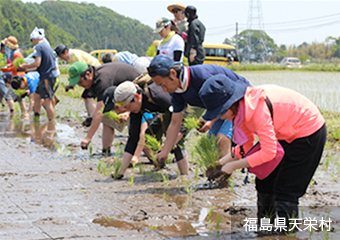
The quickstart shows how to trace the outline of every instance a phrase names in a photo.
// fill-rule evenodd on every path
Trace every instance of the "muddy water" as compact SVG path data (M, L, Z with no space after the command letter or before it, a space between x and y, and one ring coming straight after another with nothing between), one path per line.
M0 112L0 146L2 154L0 158L0 227L0 239L55 239L59 238L98 239L264 239L339 239L340 203L339 198L340 193L338 164L339 158L336 151L327 150L332 158L327 164L324 158L305 196L300 199L300 219L316 219L319 223L321 218L332 219L330 231L303 230L289 237L283 236L262 237L244 227L246 218L256 218L256 192L254 186L254 176L250 176L250 184L243 184L244 175L238 171L233 174L231 188L221 188L207 184L200 170L195 175L196 163L190 160L190 175L186 177L178 176L176 164L170 164L163 170L155 171L144 157L134 169L130 167L122 181L115 181L98 169L99 160L110 165L113 161L113 157L105 158L93 153L101 153L101 128L92 139L93 152L81 150L79 146L80 142L86 135L88 129L81 126L81 120L86 116L81 102L64 98L57 107L57 118L53 124L48 124L43 116L39 124L29 121L22 121L16 114L12 119L7 112ZM126 141L126 133L119 133L115 140L118 145ZM18 238L16 234L25 230L25 234ZM195 138L193 133L188 139ZM190 150L190 139L187 146Z

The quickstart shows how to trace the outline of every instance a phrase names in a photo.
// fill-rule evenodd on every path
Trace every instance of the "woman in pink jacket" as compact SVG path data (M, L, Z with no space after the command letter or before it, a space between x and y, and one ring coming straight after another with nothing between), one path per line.
M325 121L318 109L311 101L299 93L292 90L275 85L265 85L250 87L242 82L233 82L225 76L217 75L207 80L203 85L199 93L202 101L206 107L207 111L203 118L210 120L217 118L232 120L234 124L233 141L238 144L231 153L220 159L222 166L222 172L230 174L236 169L257 167L260 172L257 176L265 174L264 178L257 177L255 182L258 195L258 221L269 213L271 218L275 212L286 220L286 226L289 231L288 219L298 217L298 208L299 198L304 195L320 161L326 139L326 128ZM277 145L278 141L283 148L285 153L279 164L269 171L267 165L272 164L271 160L276 156L278 149L282 148ZM251 155L243 156L254 146L255 134L261 144L261 149Z

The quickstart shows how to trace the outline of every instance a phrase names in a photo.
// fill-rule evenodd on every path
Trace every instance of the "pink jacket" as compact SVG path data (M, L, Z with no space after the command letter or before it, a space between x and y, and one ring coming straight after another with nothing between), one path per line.
M254 87L248 87L243 98L239 103L244 105L244 119L240 126L246 135L248 140L243 146L246 153L254 144L256 134L261 144L261 150L247 157L247 160L250 166L253 167L260 165L274 158L276 154L276 139L280 140L284 140L290 143L296 139L312 135L324 125L325 121L319 110L308 98L293 90L275 85L263 85ZM266 95L272 103L273 111L273 122L269 110L265 102ZM239 146L235 146L235 153L241 160L240 150Z

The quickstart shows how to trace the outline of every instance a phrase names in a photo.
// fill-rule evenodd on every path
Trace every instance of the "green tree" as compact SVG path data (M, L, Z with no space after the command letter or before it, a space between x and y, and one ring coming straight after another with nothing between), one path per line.
M256 30L243 30L238 36L238 45L240 57L241 61L245 60L245 58L249 53L254 54L254 61L260 61L261 59L261 53L266 50L264 49L262 44L261 39L262 37L264 42L265 43L268 55L271 56L275 54L277 47L272 38L267 35L264 31ZM236 38L235 34L231 39L226 38L223 43L228 43L234 45L236 44ZM248 47L247 44L247 39L250 33L251 37L251 43L253 43L250 50Z

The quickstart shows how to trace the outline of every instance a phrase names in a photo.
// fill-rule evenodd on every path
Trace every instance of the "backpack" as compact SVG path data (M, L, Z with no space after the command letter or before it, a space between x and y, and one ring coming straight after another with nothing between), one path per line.
M137 77L132 81L135 85L136 84L143 89L147 97L149 102L155 104L156 106L156 104L151 97L148 87L149 85L153 83L153 81L150 75L146 72Z

